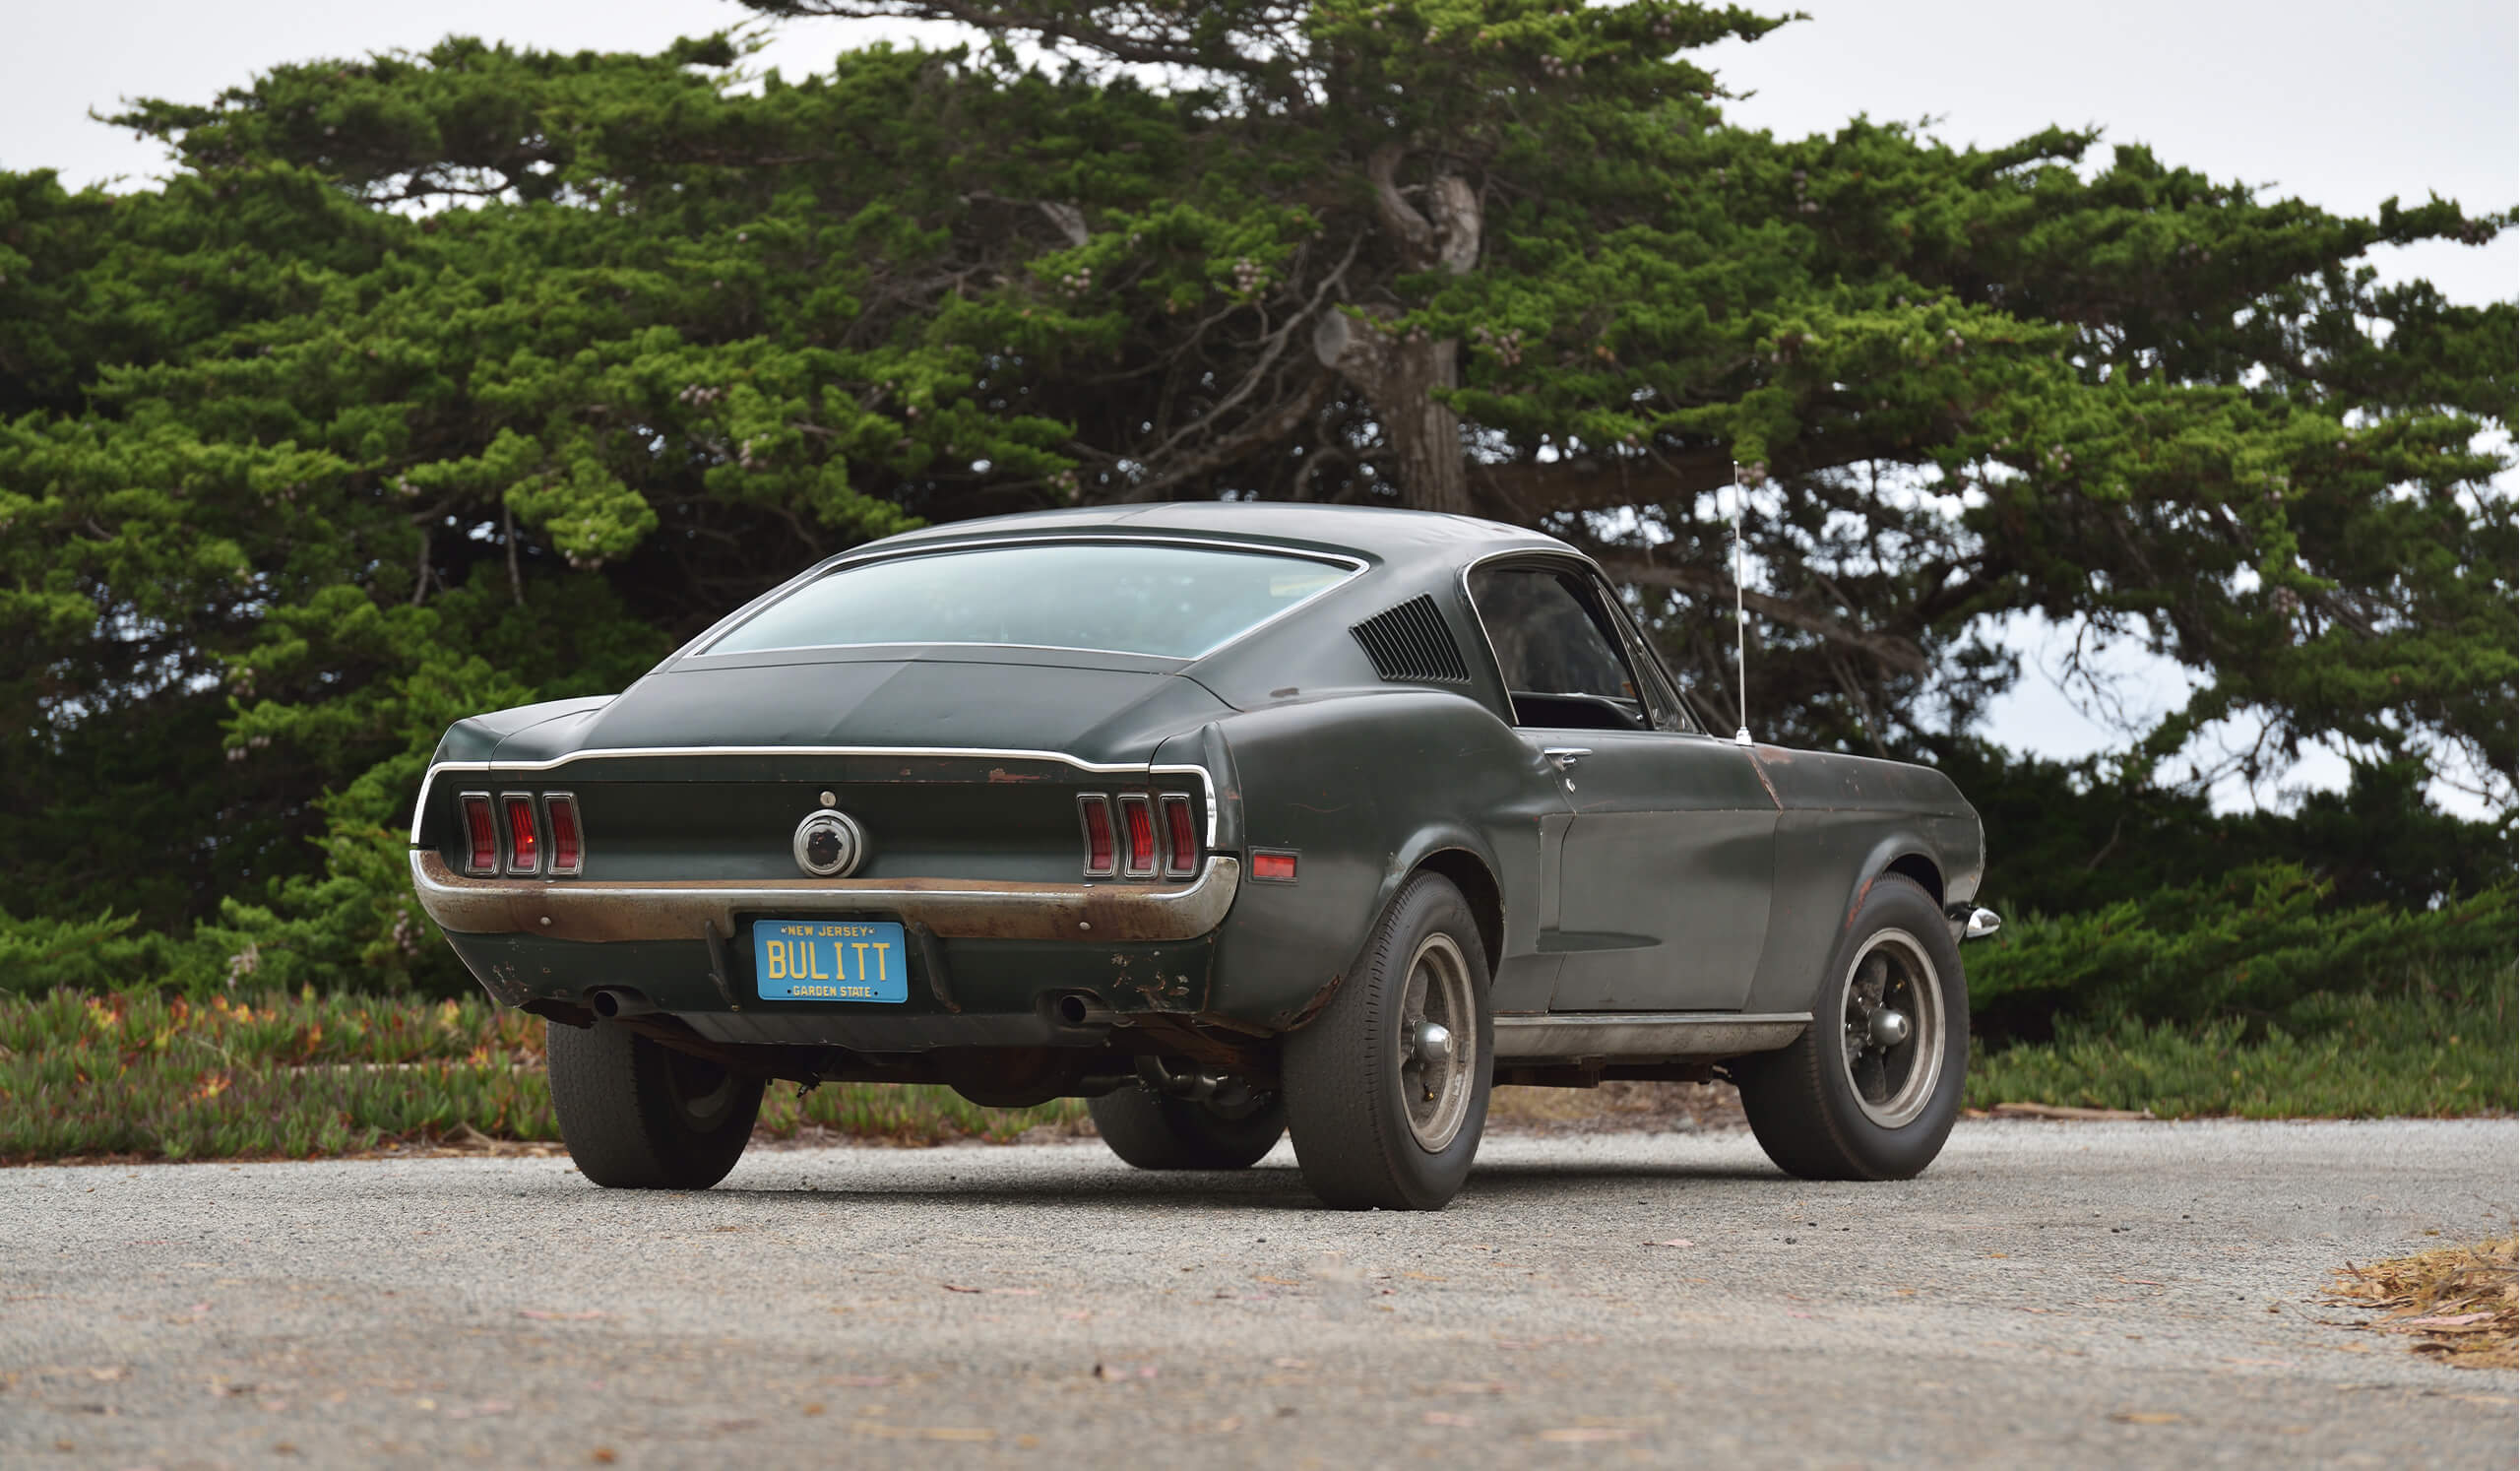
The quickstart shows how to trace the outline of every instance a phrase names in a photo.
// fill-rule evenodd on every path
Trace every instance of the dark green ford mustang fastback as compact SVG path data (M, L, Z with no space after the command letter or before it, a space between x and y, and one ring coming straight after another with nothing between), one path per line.
M549 1019L551 1087L566 1141L587 1178L602 1185L707 1187L733 1167L769 1079L940 1081L988 1106L1084 1095L1108 1145L1147 1169L1239 1169L1290 1133L1306 1183L1334 1205L1434 1208L1461 1188L1496 1083L1583 1085L1608 1078L1733 1078L1765 1151L1798 1176L1911 1177L1935 1157L1958 1111L1967 1055L1967 995L1956 942L1995 922L1971 906L1984 864L1979 820L1945 777L1911 765L1755 745L1709 733L1593 563L1550 537L1458 516L1247 504L1184 504L1023 515L901 535L824 561L724 620L619 696L539 704L460 721L442 739L419 797L410 863L421 902L492 996Z

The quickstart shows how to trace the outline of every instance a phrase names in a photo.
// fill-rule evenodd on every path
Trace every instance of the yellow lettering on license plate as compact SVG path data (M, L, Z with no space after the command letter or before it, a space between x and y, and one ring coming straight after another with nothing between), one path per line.
M854 921L761 921L753 926L757 994L766 999L865 1001L898 1003L907 999L908 961L905 931L898 923Z

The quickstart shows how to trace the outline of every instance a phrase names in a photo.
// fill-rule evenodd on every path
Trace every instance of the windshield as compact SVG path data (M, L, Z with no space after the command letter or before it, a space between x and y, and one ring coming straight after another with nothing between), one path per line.
M1347 567L1295 555L1166 544L1071 542L989 546L907 555L842 568L804 585L717 639L706 651L712 654L860 644L973 644L1071 648L1195 659L1258 624L1310 599L1352 575Z

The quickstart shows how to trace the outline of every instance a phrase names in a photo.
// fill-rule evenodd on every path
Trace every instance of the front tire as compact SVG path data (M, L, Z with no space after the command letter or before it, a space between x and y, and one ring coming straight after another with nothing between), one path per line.
M1267 1154L1286 1131L1286 1110L1276 1097L1254 1100L1248 1110L1229 1114L1194 1100L1161 1095L1142 1085L1129 1085L1089 1101L1088 1108L1100 1135L1117 1157L1136 1168L1154 1171L1245 1170Z
M1732 1063L1747 1119L1769 1159L1790 1174L1812 1180L1886 1180L1914 1178L1937 1157L1961 1110L1968 1055L1968 996L1960 956L1944 916L1923 889L1906 877L1885 874L1869 887L1812 1003L1813 1024L1798 1041L1783 1050Z
M724 1178L743 1153L758 1115L764 1080L668 1047L606 1019L587 1028L546 1024L546 1058L552 1101L565 1143L582 1176L597 1185L615 1188L707 1189Z
M1488 1107L1493 1067L1488 964L1473 913L1457 887L1437 873L1420 873L1409 880L1375 928L1356 967L1317 1017L1286 1040L1282 1060L1288 1122L1305 1183L1325 1203L1338 1208L1439 1209L1459 1191L1475 1159Z

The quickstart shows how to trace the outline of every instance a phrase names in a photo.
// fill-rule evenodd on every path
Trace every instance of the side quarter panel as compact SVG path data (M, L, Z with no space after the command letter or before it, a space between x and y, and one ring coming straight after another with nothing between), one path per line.
M1766 945L1746 1008L1754 1012L1805 1011L1867 886L1895 865L1914 866L1921 859L1939 878L1942 903L1964 902L1975 895L1983 873L1982 832L1977 816L1946 777L1926 768L1864 758L1761 746L1758 760L1783 809L1777 833L1776 883Z
M1299 855L1296 883L1245 880L1228 920L1218 957L1215 1009L1272 1031L1297 1023L1344 978L1375 920L1409 874L1430 854L1453 848L1475 856L1495 880L1503 911L1495 994L1499 1009L1535 1009L1544 1004L1557 957L1538 955L1544 818L1562 815L1566 806L1539 758L1485 708L1466 697L1429 689L1389 687L1252 711L1221 722L1241 796L1242 839L1249 848L1292 850Z

